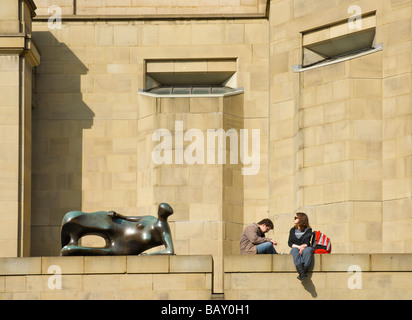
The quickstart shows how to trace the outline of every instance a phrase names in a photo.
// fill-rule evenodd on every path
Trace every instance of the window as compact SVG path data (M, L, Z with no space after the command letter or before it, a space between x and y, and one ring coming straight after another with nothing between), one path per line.
M375 45L376 21L376 15L373 13L360 17L361 25L357 27L351 24L346 20L340 23L308 31L303 33L303 54L302 65L294 66L294 71L298 72L310 69L316 67L339 62L375 52L382 49L382 45Z
M205 60L201 59L181 60L147 60L145 66L146 66L145 81L145 89L138 90L140 94L163 97L178 96L222 96L231 95L243 92L243 88L237 88L236 74L237 66L237 62L236 58L229 58L227 59L209 59Z

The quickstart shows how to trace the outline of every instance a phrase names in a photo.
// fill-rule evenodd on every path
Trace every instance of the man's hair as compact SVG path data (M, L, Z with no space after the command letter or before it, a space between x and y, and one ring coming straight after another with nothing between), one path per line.
M258 225L262 225L264 224L268 227L273 230L274 226L272 221L270 219L266 218L267 219L264 219L257 223Z

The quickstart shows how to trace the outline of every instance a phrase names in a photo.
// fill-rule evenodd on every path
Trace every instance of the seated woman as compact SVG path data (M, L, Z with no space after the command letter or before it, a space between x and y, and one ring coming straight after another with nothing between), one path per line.
M295 214L294 219L294 227L291 228L289 236L288 245L292 248L291 251L293 258L294 263L299 274L297 278L300 280L304 280L307 276L307 272L312 261L313 257L313 249L311 246L312 230L310 226L308 216L304 213L300 212Z

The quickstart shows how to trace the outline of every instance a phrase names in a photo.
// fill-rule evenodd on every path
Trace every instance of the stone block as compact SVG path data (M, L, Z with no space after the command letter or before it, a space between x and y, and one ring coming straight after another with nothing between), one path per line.
M178 60L174 62L174 72L178 73L185 72L206 72L208 68L208 62L205 60Z
M382 170L382 166L380 161L376 160L354 160L354 163L353 176L355 180L369 180L373 181L377 179L377 177L381 174Z
M95 30L94 26L88 25L73 25L71 26L70 27L70 44L73 45L82 46L86 46L94 43L95 41Z
M383 79L382 88L382 92L383 98L387 98L400 95L405 94L411 91L411 80L407 73L406 74L398 75L396 76Z
M125 273L127 268L126 267L126 256L86 256L84 264L84 272L87 273Z
M41 257L29 257L25 258L2 258L0 265L0 275L24 275L37 274L41 274Z
M381 51L377 53L368 55L355 59L350 60L349 67L350 71L349 72L352 77L359 78L382 78L382 71L383 67L382 58L383 55ZM407 57L403 57L403 59Z
M371 254L371 271L408 271L412 271L412 254Z
M2 97L2 105L6 105L11 106L17 105L18 101L18 90L19 90L18 86L3 86L5 87L0 87L0 94Z
M138 65L136 64L107 64L107 73L118 74L137 74L138 72ZM120 91L118 90L114 90L118 92ZM113 79L116 80L118 79Z
M303 153L304 151L304 158L305 166L310 166L323 164L324 160L324 146L322 145L315 145L317 146L313 146L305 148L304 147Z
M176 233L176 237L173 237L177 240L186 240L184 239L199 240L204 239L204 222L202 221L194 221L192 222L176 222L175 227ZM189 191L184 194L189 195Z
M324 108L321 104L320 106L318 106L307 108L304 109L303 118L303 123L304 127L309 127L323 124L324 120Z
M95 42L97 46L106 46L113 45L113 27L112 25L102 24L104 25L99 24L95 26Z
M120 276L120 290L118 291L136 291L151 290L152 288L152 276L149 274L126 274Z
M354 139L359 140L380 141L381 137L382 125L382 121L380 120L355 120L353 125L354 129Z
M169 273L169 264L170 256L166 255L148 255L146 256L127 256L127 270L126 268L127 273Z
M211 279L205 274L188 274L186 280L186 284L187 290L201 290L210 289L208 283Z
M199 113L218 112L219 110L219 100L215 98L207 98L201 97L203 98L190 98L190 113Z
M224 37L223 26L218 24L193 24L191 30L191 42L196 45L203 44L210 45L223 44Z
M224 272L271 272L273 263L272 259L272 255L258 255L252 254L250 255L230 255L224 256Z
M191 41L191 29L190 25L159 25L159 45L189 45Z
M333 183L325 185L323 189L323 201L326 203L340 202L345 200L345 191L346 187L345 182L340 182L338 183Z
M26 290L26 277L24 276L14 276L12 277L6 277L5 282L5 291L8 292L14 293L19 292L25 292Z
M245 40L245 34L244 25L240 24L231 24L225 26L225 40L224 38L225 43L230 44L243 44Z
M380 221L380 220L382 216L382 204L379 202L355 202L353 205L353 210L354 220L360 222L375 222Z
M96 293L103 294L106 292L115 292L120 290L121 283L120 279L123 275L115 274L90 274L86 275L83 275L82 280L82 286L80 291L87 292L92 294ZM94 297L95 300L100 298Z
M283 255L273 255L272 258L273 263L272 264L272 271L277 272L296 272L296 268L293 262L293 258L291 254L287 254Z
M46 274L53 273L48 271L50 267L54 265L60 267L62 274L82 274L84 271L84 257L70 256L60 257L42 257L41 260L42 270L42 274Z
M190 255L186 256L172 255L170 258L170 272L173 273L211 273L213 269L213 260L211 255Z
M333 98L333 83L324 83L326 84L322 84L316 87L316 102L318 105L331 102Z
M236 72L237 68L237 63L235 59L231 59L223 60L225 59L221 59L217 60L208 60L207 63L207 71L210 72Z
M152 275L153 279L152 286L152 290L155 291L159 292L163 291L180 290L185 290L186 288L186 281L187 275L185 274L156 274Z
M114 45L121 46L136 46L138 43L138 29L133 25L115 25L114 28L113 37L114 41Z
M158 45L159 37L159 26L155 25L143 25L141 31L141 39L142 45Z
M362 271L370 271L370 254L327 254L325 255L321 255L321 272L333 272L337 271L342 272L348 272L349 266L355 265L360 267Z
M41 292L48 291L49 289L48 285L48 281L50 278L50 276L42 275L31 275L33 276L26 277L26 290L28 293L35 292Z
M59 291L57 290L53 290L55 291L37 293L41 296L40 297L35 299L40 300L40 299L44 300L75 300L79 299L78 295L78 291L74 290L63 290Z

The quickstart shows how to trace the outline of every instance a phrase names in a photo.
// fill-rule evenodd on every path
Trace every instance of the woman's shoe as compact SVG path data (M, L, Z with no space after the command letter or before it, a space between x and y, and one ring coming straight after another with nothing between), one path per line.
M299 274L297 278L298 279L302 281L307 277L307 273L306 273L307 271L305 267L304 268L304 264L300 264L296 266L296 268Z

